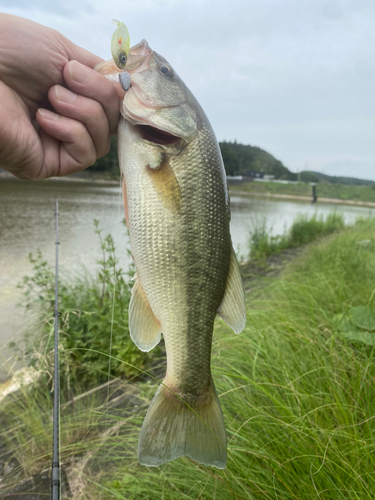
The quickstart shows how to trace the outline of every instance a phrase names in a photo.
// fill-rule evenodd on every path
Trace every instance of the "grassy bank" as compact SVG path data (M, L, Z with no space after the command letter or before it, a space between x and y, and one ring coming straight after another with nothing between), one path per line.
M197 465L186 457L152 470L138 465L136 457L137 444L141 423L158 383L153 378L135 383L131 379L118 381L70 401L62 401L61 446L64 468L74 489L71 498L100 499L249 499L309 500L313 498L336 499L372 499L375 486L375 385L374 343L375 221L361 221L352 227L343 229L310 245L276 278L264 278L263 286L254 286L251 280L245 281L248 317L246 330L237 337L218 319L215 325L212 362L214 378L220 398L228 434L228 468L224 471ZM2 479L3 486L49 467L51 426L49 394L40 387L9 406L2 416L7 422L0 432L0 442L5 443L17 465ZM112 359L125 365L125 360Z
M272 236L269 230L265 219L255 226L251 232L250 239L250 258L258 260L263 260L274 254L279 253L291 248L295 248L310 243L320 237L326 236L344 228L345 224L343 215L332 212L326 217L314 215L310 218L303 214L294 220L289 230L282 235Z
M249 182L230 186L230 190L234 195L238 192L252 194L275 194L312 197L312 188L308 183L285 184L274 182ZM375 202L375 190L370 186L361 186L321 183L316 186L317 198L328 198L337 199L345 201L350 200L368 202Z

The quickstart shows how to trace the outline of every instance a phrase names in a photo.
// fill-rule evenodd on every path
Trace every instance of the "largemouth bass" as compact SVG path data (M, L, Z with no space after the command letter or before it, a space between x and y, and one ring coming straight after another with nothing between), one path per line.
M149 351L158 344L163 333L167 356L167 370L165 378L152 400L140 433L138 453L140 463L149 466L157 466L185 455L202 464L223 468L227 465L226 433L221 409L210 370L211 349L214 320L217 313L237 334L245 327L246 316L242 284L229 230L230 211L224 166L217 140L206 116L198 102L167 61L151 49L144 40L130 50L125 70L130 73L131 87L125 94L117 84L123 96L118 133L118 147L125 212L136 273L129 309L129 325L131 338L142 351ZM119 71L113 63L101 65L99 70L115 81Z

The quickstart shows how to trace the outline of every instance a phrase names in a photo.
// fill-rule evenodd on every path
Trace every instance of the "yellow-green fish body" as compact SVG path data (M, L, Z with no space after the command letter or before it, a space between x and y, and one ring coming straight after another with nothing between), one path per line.
M203 464L224 468L226 464L226 434L221 410L211 375L210 365L213 323L218 312L237 334L244 328L246 318L241 280L229 232L230 212L224 167L216 138L207 118L197 101L164 58L153 52L144 40L130 51L129 64L132 57L138 58L136 68L130 71L132 86L124 97L118 131L119 158L123 181L123 194L131 247L137 273L129 310L130 335L140 349L148 351L158 343L163 332L167 356L167 373L151 404L142 427L139 443L139 458L141 465L156 466L185 455Z

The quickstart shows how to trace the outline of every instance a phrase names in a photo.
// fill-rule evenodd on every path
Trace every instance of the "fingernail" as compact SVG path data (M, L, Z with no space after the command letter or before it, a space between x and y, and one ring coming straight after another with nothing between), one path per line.
M77 96L78 95L63 87L59 85L54 86L56 96L59 101L66 103L73 103L75 100Z
M82 84L86 83L89 79L90 75L90 70L86 67L74 60L69 62L69 74L71 78L77 82Z
M49 120L52 120L56 121L59 117L59 115L50 111L46 109L41 109L41 107L38 111L43 117Z

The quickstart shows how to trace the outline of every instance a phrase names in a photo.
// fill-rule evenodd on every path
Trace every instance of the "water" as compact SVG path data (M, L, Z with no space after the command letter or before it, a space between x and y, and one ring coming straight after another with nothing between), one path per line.
M5 346L9 340L17 340L31 320L16 304L22 300L22 295L17 286L25 275L30 274L31 266L28 260L28 253L35 253L39 248L46 259L53 265L55 246L54 213L55 199L59 199L59 240L60 270L61 274L74 273L95 272L98 266L96 261L102 257L98 237L94 232L93 218L99 219L104 234L111 233L114 238L121 266L126 269L131 259L127 253L129 243L125 228L122 223L123 215L120 187L104 184L63 181L47 181L38 183L2 180L0 185L0 381L5 378L7 371L11 365L11 361L6 361L11 355L11 351ZM241 258L247 258L249 234L252 226L266 217L268 226L274 235L281 234L288 228L297 214L325 214L333 210L344 214L346 222L352 222L359 216L374 215L374 209L353 206L320 204L315 206L308 203L272 200L257 198L243 198L232 196L231 201L232 211L231 230L234 247Z
M371 217L375 216L375 208L370 208L358 206L342 205L323 203L311 204L310 202L288 201L282 201L272 198L244 198L235 196L231 196L231 212L232 216L231 225L231 230L234 247L238 255L244 259L248 257L249 235L254 225L260 225L264 219L271 235L281 235L289 228L296 217L301 214L306 214L310 217L315 214L325 216L330 212L334 211L343 215L346 223L352 223L359 217Z

